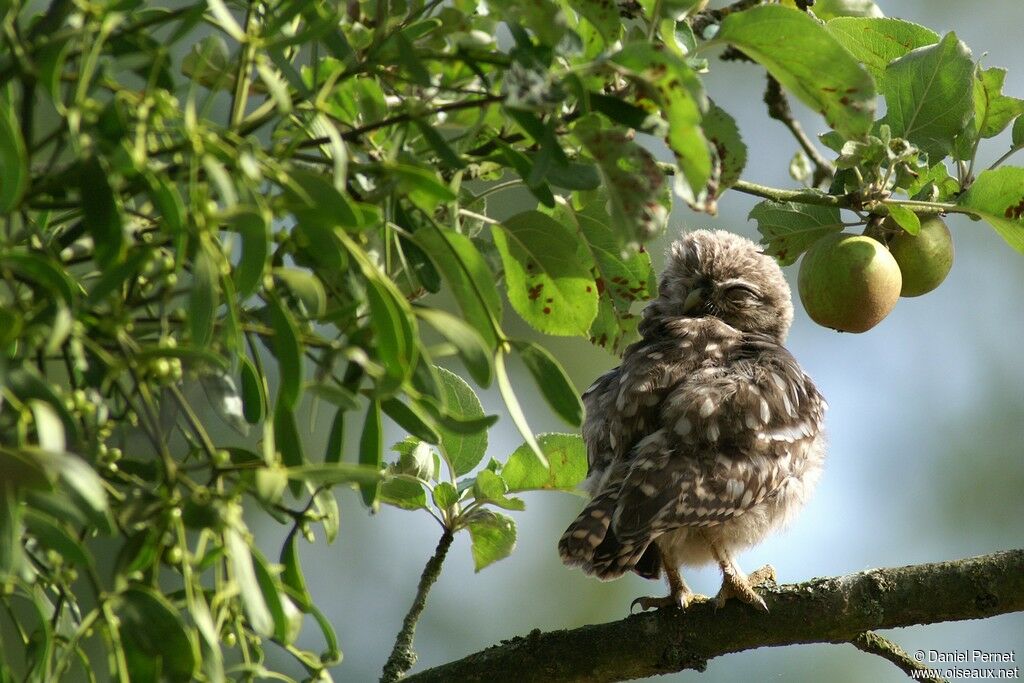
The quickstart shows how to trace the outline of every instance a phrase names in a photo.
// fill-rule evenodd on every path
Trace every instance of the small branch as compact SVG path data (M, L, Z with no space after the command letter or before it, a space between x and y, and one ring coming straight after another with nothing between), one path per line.
M770 611L764 614L734 600L717 611L712 601L696 603L683 612L673 609L633 615L619 621L545 633L538 630L453 662L408 677L409 683L458 682L615 681L665 674L688 669L703 670L714 657L758 648L810 643L849 643L865 631L960 620L984 618L1024 610L1024 548L956 561L865 571L845 576L815 579L800 584L760 589Z
M381 683L392 683L399 680L415 664L417 656L412 648L416 625L425 607L427 595L440 574L443 562L454 538L453 532L446 528L433 555L428 561L421 575L414 600L406 616L391 653L383 668Z
M867 653L876 655L890 661L915 680L926 681L930 683L947 683L946 679L941 678L931 669L915 660L904 650L900 646L884 637L871 631L867 631L856 636L851 642L857 648ZM929 672L928 675L915 674L911 672Z
M987 170L992 170L998 167L1008 159L1014 154L1024 148L1024 146L1014 146L995 161L991 165L987 167Z
M488 106L505 100L503 95L490 95L476 99L457 101L449 104L440 106L431 111L415 113L409 112L342 132L341 136L344 141L353 141L371 132L394 125L409 122L416 118L423 116L427 117L443 113ZM321 137L304 140L299 146L304 148L309 147L314 147L328 143L330 138Z
M789 130L813 164L815 168L812 178L812 186L817 187L834 176L835 168L833 164L823 156L805 132L800 124L793 115L789 103L778 81L770 75L767 78L767 85L764 96L770 118L780 121Z

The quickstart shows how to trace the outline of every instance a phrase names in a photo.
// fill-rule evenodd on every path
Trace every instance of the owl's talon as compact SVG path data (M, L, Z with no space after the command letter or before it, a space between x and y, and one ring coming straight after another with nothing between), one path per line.
M680 610L685 610L695 596L691 593L685 593L677 596L671 595L660 597L652 597L648 596L636 598L631 602L630 609L631 615L635 607L639 606L641 611L645 611L653 609L660 609L666 607L673 607Z
M723 575L723 584L715 599L715 609L722 609L729 598L736 598L764 612L769 611L764 599L753 589L752 585L761 585L775 581L774 570L769 564L753 573L747 578L741 575L727 573Z

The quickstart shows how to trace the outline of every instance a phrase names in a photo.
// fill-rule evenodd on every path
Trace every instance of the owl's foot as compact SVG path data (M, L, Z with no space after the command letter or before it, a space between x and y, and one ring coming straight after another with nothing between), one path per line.
M715 599L716 608L722 608L728 599L734 597L763 611L767 612L768 608L762 597L754 591L753 586L776 583L776 574L774 568L769 564L761 568L744 577L741 571L723 571L723 584Z
M635 599L631 604L630 610L631 614L634 607L639 606L643 612L650 609L659 609L663 607L673 607L684 611L696 596L688 586L676 569L662 553L661 557L669 588L669 595L664 597L643 597Z
M640 597L632 601L630 608L630 614L638 605L641 611L655 609L660 609L664 607L673 607L681 610L685 610L693 600L695 596L694 592L688 591L677 594L672 594L662 597Z

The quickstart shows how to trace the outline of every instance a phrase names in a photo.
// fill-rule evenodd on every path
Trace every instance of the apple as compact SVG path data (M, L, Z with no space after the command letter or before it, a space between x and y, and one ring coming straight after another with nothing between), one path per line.
M952 266L954 255L953 245L950 231L942 219L935 215L920 217L921 229L917 235L911 235L892 223L891 219L885 219L886 227L894 228L898 231L888 240L888 248L899 266L902 276L901 297L916 297L934 290L944 281Z
M864 332L875 326L890 313L899 298L902 282L900 269L895 259L882 243L868 236L839 233L820 238L803 257L798 276L799 297L812 320L823 326L845 332Z

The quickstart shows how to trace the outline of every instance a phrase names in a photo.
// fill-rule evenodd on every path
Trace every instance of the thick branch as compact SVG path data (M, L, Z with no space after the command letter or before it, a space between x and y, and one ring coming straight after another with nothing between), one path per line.
M408 677L409 683L493 681L617 681L706 667L708 660L726 654L763 647L808 643L850 643L865 631L987 617L1024 610L1024 550L1014 550L963 560L869 571L761 590L770 611L763 614L733 600L717 613L710 602L696 603L683 613L670 609L630 616L620 621L546 633L535 631L459 660Z

